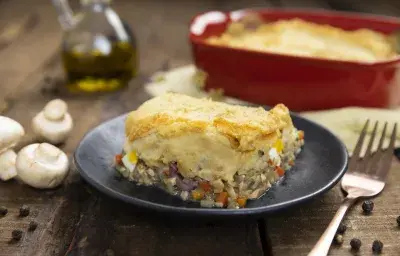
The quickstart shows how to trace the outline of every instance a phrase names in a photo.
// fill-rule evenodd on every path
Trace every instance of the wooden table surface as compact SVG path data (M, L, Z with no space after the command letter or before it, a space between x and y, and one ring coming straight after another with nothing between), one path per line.
M65 185L56 190L46 191L35 190L14 181L0 183L0 205L8 207L9 213L0 220L0 255L136 255L152 256L165 255L239 255L279 255L288 256L307 255L333 216L343 197L338 186L325 195L299 207L257 220L216 221L196 220L175 220L165 216L153 215L100 194L82 181L76 171L72 169ZM113 7L134 29L139 41L140 53L140 74L125 91L98 97L76 97L45 88L54 83L48 78L60 75L59 48L62 34L55 12L49 0L0 0L0 113L15 119L26 128L27 135L20 147L34 141L30 126L31 119L51 99L59 97L67 101L75 123L73 134L62 148L71 156L82 136L91 128L105 120L133 109L150 97L143 90L143 84L152 72L191 63L191 57L187 40L187 28L190 18L199 12L216 9L229 10L246 7L267 7L272 6L309 7L357 11L390 15L400 14L400 3L395 1L382 1L366 0L362 1L284 0L185 0L158 0L114 1ZM359 255L372 255L371 244L374 239L380 239L384 244L384 255L400 255L400 229L396 225L396 218L400 213L400 165L394 160L388 183L383 193L375 199L375 210L371 216L362 216L359 203L350 211L345 220L348 227L342 246L333 246L329 255L351 255L349 242L352 237L361 238L363 245ZM30 220L35 220L40 224L35 232L25 232L22 241L10 244L11 231L17 227L25 231ZM17 218L19 207L23 204L31 206L31 214L25 218Z

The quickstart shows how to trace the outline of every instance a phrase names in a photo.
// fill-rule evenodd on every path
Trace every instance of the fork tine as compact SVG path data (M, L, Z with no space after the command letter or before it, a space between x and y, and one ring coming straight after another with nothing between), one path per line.
M397 137L397 123L395 123L394 126L390 142L390 147L389 145L390 150L392 150L393 151L395 146L395 142Z
M365 155L367 156L371 154L371 150L372 150L373 143L375 139L378 123L378 121L376 121L372 132L370 140L368 145L367 150Z
M371 167L370 163L375 157L372 156L372 149L375 139L377 129L378 125L378 121L376 121L370 138L365 154L363 158L362 166L360 169L361 173L362 172L368 173L369 169L368 166Z
M348 166L349 171L356 171L357 163L360 157L360 153L363 145L364 140L368 126L369 122L369 120L368 118L364 126L357 142L351 158L350 160L349 167Z
M380 150L382 149L384 140L385 140L388 122L385 122L382 133L380 138L379 143L377 147L377 151L375 153L372 157L371 162L369 166L368 170L366 170L367 174L369 172L372 172L378 169L378 165L379 161L381 158L382 153Z
M383 153L383 154L379 170L378 171L379 178L382 180L385 180L390 169L391 164L392 160L395 143L397 135L397 123L395 123L394 126L391 136L389 146Z
M382 134L377 148L378 150L382 148L386 133L386 129L387 129L388 122L385 122Z

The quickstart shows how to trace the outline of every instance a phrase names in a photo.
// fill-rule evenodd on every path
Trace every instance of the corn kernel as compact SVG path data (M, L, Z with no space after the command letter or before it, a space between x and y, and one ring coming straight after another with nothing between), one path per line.
M135 163L136 164L138 160L138 158L136 152L133 151L129 153L128 158L131 163Z
M284 145L281 139L278 139L273 146L275 149L276 147L277 152L280 153L283 151L284 147Z

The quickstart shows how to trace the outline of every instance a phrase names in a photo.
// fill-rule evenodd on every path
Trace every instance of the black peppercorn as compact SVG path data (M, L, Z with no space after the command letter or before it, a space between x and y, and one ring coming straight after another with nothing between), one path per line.
M12 233L12 239L15 240L19 241L22 237L22 233L24 233L20 230L13 230Z
M397 158L399 161L400 159L400 147L394 149L394 154Z
M29 224L29 226L28 230L30 231L34 231L37 227L38 226L37 222L33 221L32 220Z
M337 232L339 234L344 234L347 229L347 226L343 224L341 224L338 229Z
M361 243L360 239L354 238L350 241L350 243L352 250L357 251L360 249L362 243Z
M381 253L383 248L383 243L381 241L377 240L375 240L372 245L372 251L375 253Z
M0 215L1 217L6 215L8 213L8 209L6 207L2 206L0 208Z
M343 236L341 234L337 234L335 237L334 242L335 240L335 244L339 245L343 244Z
M30 208L28 206L25 205L21 206L21 207L19 211L19 215L22 217L25 217L29 215L30 213Z
M399 227L400 227L400 216L398 216L396 220Z
M258 156L260 157L264 156L265 153L263 152L265 151L259 150L258 151Z
M362 207L363 210L365 214L370 214L372 211L374 207L374 205L373 201L369 200L367 200L363 202Z

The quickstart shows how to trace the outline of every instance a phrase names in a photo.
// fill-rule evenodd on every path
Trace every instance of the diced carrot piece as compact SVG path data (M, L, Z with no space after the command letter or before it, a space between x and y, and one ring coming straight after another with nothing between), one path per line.
M300 130L299 129L298 134L299 139L304 139L304 131Z
M227 205L228 201L228 193L226 192L222 192L218 194L216 200L216 202L222 203L225 207Z
M281 167L277 166L276 169L277 174L281 177L283 176L285 172Z
M204 195L204 192L199 190L193 190L191 191L192 197L195 200L199 200L203 199Z
M211 190L211 186L209 182L203 181L204 182L200 182L199 185L205 192L207 192Z
M122 154L118 154L116 155L115 156L115 162L117 165L121 165L122 163Z
M269 159L268 162L269 165L273 165L273 163L271 159Z
M238 197L237 200L237 202L240 208L244 208L247 202L247 198L243 197Z
M290 160L289 163L290 166L294 166L294 164L295 164L293 160Z

